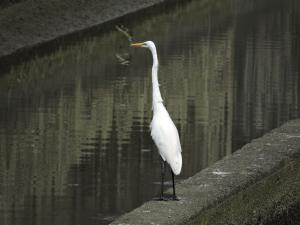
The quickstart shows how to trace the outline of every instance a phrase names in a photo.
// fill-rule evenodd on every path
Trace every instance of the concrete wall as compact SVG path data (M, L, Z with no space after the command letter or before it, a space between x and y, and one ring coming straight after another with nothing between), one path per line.
M156 6L161 6L163 2L173 6L175 2L190 2L191 0L95 0L5 0L0 2L0 57L8 56L56 39L60 37L68 35L92 28L98 27L100 25L113 21L126 15L132 14ZM265 7L269 4L268 1L262 1L258 5L257 1L251 0L200 0L203 4L203 9L214 7L218 10L221 10L233 15L238 12L243 13ZM273 4L281 0L272 0Z
M292 225L300 224L300 120L295 120L287 123L281 127L272 131L261 138L254 140L230 156L219 161L212 166L198 173L192 177L182 182L177 186L177 190L180 201L166 201L168 202L153 201L147 202L140 207L122 216L111 224L116 225L126 224L130 225L157 224L163 225L192 224L198 225L207 224L211 225L218 224L229 224L233 225L244 224L254 225L259 224L269 225L269 224Z
M3 4L0 13L0 57L14 53L18 50L35 46L38 44L46 42L65 35L87 29L137 11L164 2L173 0L114 0L110 1L96 0L43 0L39 1L33 0L21 1L15 4Z

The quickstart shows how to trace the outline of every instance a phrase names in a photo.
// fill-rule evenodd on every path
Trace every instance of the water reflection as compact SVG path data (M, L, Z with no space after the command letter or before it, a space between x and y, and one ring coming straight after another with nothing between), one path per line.
M117 32L109 32L100 36L87 37L75 44L63 46L50 54L14 66L9 73L0 76L0 224L106 224L116 216L137 206L159 192L158 182L160 178L159 158L149 134L149 124L151 120L151 56L144 51L133 51L130 67L120 66L115 57L115 52L127 51L127 40ZM295 1L272 5L266 10L262 5L244 4L242 8L236 1L225 1L220 5L203 7L202 2L194 1L163 14L129 25L139 40L153 39L157 44L160 63L159 79L166 105L179 130L183 147L183 172L179 179L189 176L235 150L243 144L289 119L299 117L299 59L300 55L299 16ZM260 9L256 14L252 11L256 6Z

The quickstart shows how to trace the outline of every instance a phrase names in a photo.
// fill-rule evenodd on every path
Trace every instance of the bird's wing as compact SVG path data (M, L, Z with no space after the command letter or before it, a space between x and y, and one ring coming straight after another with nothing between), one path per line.
M176 127L171 119L168 114L157 114L159 115L154 115L153 119L151 123L151 135L159 151L159 152L163 159L168 161L178 153L181 153L181 147L178 132Z
M180 174L182 166L181 146L177 129L167 113L167 116L161 115L154 115L151 125L151 135L157 147L160 154L164 161L167 161L175 175Z

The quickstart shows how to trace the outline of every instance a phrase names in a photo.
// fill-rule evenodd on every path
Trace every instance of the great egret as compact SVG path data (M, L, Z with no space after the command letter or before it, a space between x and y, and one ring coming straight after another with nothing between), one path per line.
M172 178L173 186L173 193L172 200L178 200L177 196L176 198L175 187L174 174L176 175L180 174L182 166L182 157L181 153L182 151L179 137L178 132L176 127L171 119L169 114L164 106L159 87L158 78L158 61L156 49L155 44L151 41L147 41L140 43L134 43L130 45L133 47L142 47L147 48L151 51L153 59L152 73L153 101L153 118L150 126L151 130L151 135L158 149L160 155L162 159L161 186L161 193L160 200L168 200L168 198L164 196L163 191L166 162L170 165L171 169Z

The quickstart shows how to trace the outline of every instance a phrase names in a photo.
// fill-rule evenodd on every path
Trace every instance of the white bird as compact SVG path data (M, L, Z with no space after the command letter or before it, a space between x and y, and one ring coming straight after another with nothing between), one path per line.
M171 169L173 185L173 193L172 200L178 200L175 193L175 187L174 174L179 175L181 171L182 167L182 157L181 153L182 151L179 136L177 129L165 107L163 104L163 100L160 92L158 80L158 62L157 53L155 45L152 41L147 41L140 43L134 43L130 45L133 47L142 47L147 48L151 51L153 59L152 73L153 101L153 118L150 126L151 130L151 134L152 138L158 149L160 155L162 159L162 166L161 189L161 193L160 200L168 200L168 198L164 196L163 191L164 184L165 166L166 162L170 165Z

